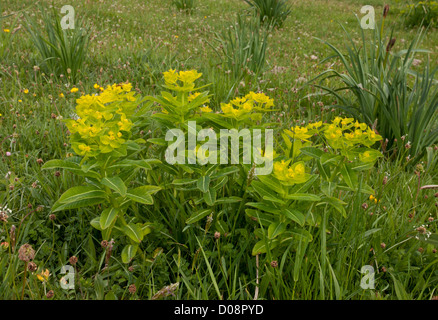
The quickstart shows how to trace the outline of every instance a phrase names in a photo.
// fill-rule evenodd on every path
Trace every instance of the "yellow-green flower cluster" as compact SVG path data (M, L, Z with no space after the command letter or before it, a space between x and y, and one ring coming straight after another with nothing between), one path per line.
M89 157L94 157L101 153L109 153L116 149L120 148L126 141L123 136L128 134L133 124L130 118L133 114L137 106L131 84L115 84L107 86L100 94L83 96L76 100L76 112L78 119L72 119L64 120L71 134L71 144L74 151L79 155Z
M202 76L202 73L199 73L195 70L181 71L177 72L176 70L171 69L168 71L163 73L164 78L166 87L172 90L177 91L187 92L192 91L195 87L195 81Z
M241 98L236 98L226 104L224 103L221 104L221 108L225 117L233 118L239 121L249 117L253 120L261 120L262 114L254 111L266 112L271 110L274 105L274 100L270 98L263 93L251 92L245 96Z
M300 184L305 182L310 179L310 174L306 173L304 162L300 161L290 165L291 160L274 162L273 171L273 176L277 179L283 184L289 186L296 184Z
M360 123L352 118L345 118L337 117L330 123L325 123L319 122L311 123L306 126L296 126L291 128L291 130L284 130L288 135L295 139L306 141L315 134L320 134L321 132L331 147L337 149L348 148L362 144L363 145L369 147L378 141L382 140L382 137L364 123Z
M337 149L353 147L361 144L368 147L379 141L383 138L372 129L364 123L360 123L352 118L343 118L337 117L329 124L325 124L323 129L325 137L332 148Z
M298 126L292 127L291 130L285 130L286 135L287 134L294 139L306 141L316 133L318 133L319 128L322 126L322 121L320 121L315 123L311 123L304 127Z

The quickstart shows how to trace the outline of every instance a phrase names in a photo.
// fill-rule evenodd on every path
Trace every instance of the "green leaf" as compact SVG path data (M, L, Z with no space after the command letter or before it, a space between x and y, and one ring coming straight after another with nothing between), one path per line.
M335 163L333 164L337 164L342 158L342 156L340 155L335 155L328 153L323 153L325 154L321 155L320 160L321 164L325 166L325 165Z
M296 194L292 194L286 195L286 199L302 201L318 201L322 200L317 196L313 194L301 193L294 193Z
M80 165L74 162L65 160L61 160L53 159L55 160L50 160L43 164L42 169L50 169L59 168L63 169L68 170L78 175L93 178L100 179L100 175L97 172L89 170L85 171L81 167Z
M216 172L215 174L211 175L211 179L213 180L224 176L229 175L233 173L235 173L239 171L239 168L235 166L230 166L232 167L227 167Z
M203 209L205 210L200 210L195 212L186 220L186 224L191 224L196 222L200 220L212 212L212 210L210 209Z
M209 188L208 192L204 193L203 195L204 201L205 201L207 205L212 206L215 204L216 198L216 190L212 187L210 188Z
M268 238L273 239L284 232L286 229L286 224L281 222L273 222L268 228Z
M248 202L250 203L246 203L246 205L262 210L271 213L275 214L279 214L282 212L278 208L268 205L264 203L254 202Z
M149 205L153 204L153 197L151 196L149 186L144 186L133 189L129 189L126 194L127 197L132 200L136 202L144 204Z
M151 225L149 224L144 224L141 229L142 229L143 235L145 236L150 233L151 233L152 229L151 230Z
M297 222L300 226L303 226L305 222L305 216L300 211L293 209L287 208L282 211L286 217L293 221Z
M91 226L96 229L102 231L102 229L100 225L100 217L97 217L93 219L90 222Z
M345 182L351 189L356 190L358 186L358 184L357 173L351 169L348 165L344 163L341 168L341 173Z
M281 184L276 181L272 179L268 176L258 176L259 181L263 183L265 186L274 191L280 194L284 194L284 190Z
M265 240L259 240L254 246L252 251L252 255L255 255L265 253L267 252L266 244ZM277 240L273 240L269 245L270 250L274 249L278 244L278 242Z
M291 230L292 235L296 238L300 238L300 240L305 240L309 242L310 242L314 239L313 238L312 234L308 231L304 229L298 229L296 228Z
M211 175L211 179L213 180L224 176L229 175L233 173L235 173L239 171L239 168L235 166L231 166L217 171L215 174Z
M146 159L136 160L126 159L124 160L119 162L113 165L111 165L108 169L118 168L119 167L136 167L141 168L145 170L152 170L152 165L161 163L162 162L157 159Z
M114 177L109 177L111 178L106 177L101 180L101 183L106 186L115 191L123 197L125 197L126 196L127 188L123 181L120 177L116 176Z
M136 254L138 247L138 245L126 245L123 249L121 254L122 260L122 262L126 264L128 263L133 259Z
M153 144L155 144L163 146L168 146L168 142L163 138L151 138L147 140L149 142Z
M129 223L129 224L122 227L121 230L124 234L134 241L140 243L143 239L143 232L141 228L135 224L131 223Z
M208 176L201 176L197 181L197 185L198 189L205 193L206 192L209 190L210 181L210 177Z
M337 183L328 181L322 181L321 184L321 190L325 195L329 197L332 195L336 188L337 187Z
M224 176L220 178L219 178L217 182L214 186L214 189L217 191L218 190L225 185L228 181L228 176Z
M100 224L101 230L104 230L111 226L111 225L115 220L117 218L118 212L119 211L114 208L106 208L102 213L99 220Z
M113 291L109 291L105 296L105 299L103 300L107 300L109 301L114 300L112 301L117 300L118 300L116 296Z
M172 181L172 184L175 185L184 185L191 184L197 182L197 180L195 179L190 179L186 178L184 179L176 179Z
M268 213L264 213L257 210L251 209L245 209L245 213L251 218L264 226L268 226L275 221L272 215Z
M286 203L286 202L282 200L275 196L276 197L268 196L263 196L263 200L265 200L281 204L281 205L285 205Z
M345 208L343 206L347 204L345 202L337 198L333 197L323 197L322 200L322 202L318 205L322 204L327 203L331 205L333 207L339 212L346 218L347 217Z
M299 150L304 154L310 156L314 158L318 159L325 153L324 151L314 147L303 147Z
M254 189L263 199L264 196L271 197L276 197L277 195L277 193L265 187L264 184L259 181L252 181L250 188Z
M403 284L397 279L395 277L392 273L390 274L393 280L394 284L394 286L397 298L400 300L411 300L411 298L404 288Z
M226 197L218 199L214 202L217 204L234 203L236 203L242 201L242 198L233 196L229 196L231 197Z
M64 193L61 196L55 203L52 208L52 212L56 212L61 210L74 209L82 207L89 206L101 203L106 200L106 193L102 190L96 187L92 186L79 186L77 187L73 187L68 190Z
M356 162L351 164L351 169L355 171L363 171L368 170L374 167L374 163L372 162Z
M329 173L330 173L329 169L324 166L323 165L320 160L319 158L316 162L318 169L320 174L323 179L328 181L330 176Z
M99 300L103 300L104 298L105 285L104 282L103 278L101 275L97 274L94 281L94 286L96 294L96 299Z
M150 185L143 185L143 186L135 188L130 190L140 190L137 192L143 192L147 194L154 194L162 189L160 186Z

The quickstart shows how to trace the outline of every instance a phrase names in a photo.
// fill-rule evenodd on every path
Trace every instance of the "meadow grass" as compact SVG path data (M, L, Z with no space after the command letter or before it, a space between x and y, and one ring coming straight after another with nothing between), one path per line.
M341 47L346 40L339 22L360 41L355 14L359 15L363 0L335 0L289 1L291 12L281 28L270 31L264 70L256 77L243 77L237 81L224 75L213 38L234 23L237 15L247 13L248 5L240 0L199 0L190 15L177 10L170 0L68 1L88 23L91 31L87 58L74 83L69 74L46 74L41 70L39 54L24 27L23 11L38 20L42 16L32 0L0 0L2 16L0 32L8 28L13 35L0 61L0 205L6 205L13 210L7 225L0 226L0 242L10 241L10 224L20 229L15 243L34 243L40 272L48 267L52 275L46 284L30 277L24 295L30 299L45 299L48 290L54 290L56 299L153 298L161 288L179 281L179 289L165 299L255 299L348 299L430 299L438 294L438 256L434 245L416 239L418 226L429 225L429 231L436 233L438 217L436 190L419 187L437 183L437 150L433 151L423 163L424 171L405 169L402 161L381 159L376 167L362 179L376 190L377 204L362 193L338 193L338 197L345 202L346 216L320 207L307 211L306 216L313 242L297 241L278 256L267 255L251 256L251 250L257 238L253 231L260 226L247 220L243 214L234 221L233 212L225 213L228 235L215 239L213 232L203 225L184 227L187 218L175 194L166 194L162 202L172 204L167 207L144 207L144 211L135 213L140 220L154 222L154 230L148 237L141 254L129 268L114 254L105 270L105 252L100 245L100 234L88 224L97 211L89 208L74 212L60 212L50 219L51 206L65 190L84 180L66 172L41 171L41 164L51 159L64 158L69 151L67 129L61 122L74 112L75 100L82 94L94 92L93 86L130 81L138 94L153 95L161 92L162 72L172 69L195 69L204 74L203 84L211 84L212 108L218 111L221 102L250 91L262 91L274 99L278 111L265 120L278 123L280 128L318 120L327 121L341 113L331 107L337 103L333 97L313 95L319 90L305 83L330 66L342 70L342 64L336 60L322 64L318 63L333 53L316 37ZM0 252L0 299L20 299L23 265L9 249ZM393 27L396 38L395 51L402 49L415 37L416 29L405 28L399 19L396 2L389 1L391 9L387 25ZM60 269L72 255L78 257L76 290L62 290L59 285ZM420 46L432 51L429 56L433 68L438 60L438 32L431 28ZM369 264L375 268L375 290L361 289L361 267ZM373 0L366 3L374 6L378 17L386 1ZM153 123L144 130L144 137L151 138L157 128ZM60 8L65 1L39 1ZM136 284L136 294L130 294L128 287ZM73 87L79 88L79 93L70 93ZM423 65L427 58L420 55Z

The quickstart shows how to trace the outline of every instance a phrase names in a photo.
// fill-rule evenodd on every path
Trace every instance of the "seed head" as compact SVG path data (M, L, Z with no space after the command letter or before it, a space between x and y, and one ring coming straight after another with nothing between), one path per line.
M135 284L131 284L128 289L128 290L131 294L135 294L136 290L137 290Z
M383 16L383 18L386 18L388 14L389 10L389 6L387 3L384 7Z
M18 252L19 256L19 259L25 262L28 262L34 259L35 255L35 252L31 245L27 244L25 244L21 246Z
M78 260L79 259L75 256L71 256L73 257L70 257L69 261L71 265L75 266L77 264Z
M37 266L34 262L29 262L28 265L28 271L32 272L36 271L38 267Z
M396 40L396 38L392 38L388 43L387 47L386 48L386 52L392 51L391 50L395 44Z
M271 262L271 267L276 268L278 267L278 261L275 260Z
M423 226L421 226L417 228L416 231L417 231L421 234L425 234L427 233L427 229Z
M51 291L47 292L46 297L49 299L53 298L54 294L54 291L53 290L49 290Z

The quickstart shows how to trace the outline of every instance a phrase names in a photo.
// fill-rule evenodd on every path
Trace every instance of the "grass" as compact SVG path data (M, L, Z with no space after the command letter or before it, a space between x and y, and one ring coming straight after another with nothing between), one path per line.
M338 103L331 97L314 95L319 89L304 84L329 67L318 63L333 53L317 37L341 48L346 40L338 21L360 42L355 14L360 15L361 0L288 1L292 10L282 27L271 31L268 40L265 70L258 75L236 82L221 71L221 60L211 42L213 35L234 24L238 13L246 12L247 4L239 0L197 1L195 10L189 15L174 8L171 1L138 1L124 0L108 3L71 0L77 16L87 16L91 32L87 58L76 79L45 72L38 67L39 54L24 26L16 31L0 64L0 206L8 205L13 211L7 224L0 225L0 242L11 242L10 232L12 224L16 226L16 244L33 243L38 271L26 275L25 299L46 299L47 291L54 290L56 299L140 298L150 299L165 286L179 282L178 289L164 299L253 299L256 295L260 299L428 299L438 295L437 256L434 244L422 242L417 227L428 224L430 232L437 233L438 209L434 189L419 189L423 185L437 184L437 151L433 149L422 160L424 171L418 174L412 169L402 171L400 162L383 160L362 180L376 189L377 204L362 193L338 193L337 197L346 202L347 217L320 207L309 210L305 215L313 241L297 241L280 254L252 256L251 251L257 237L253 231L261 226L243 215L236 218L238 229L231 211L223 213L224 232L216 240L205 219L194 226L184 228L185 213L174 194L168 194L163 202L173 204L164 208L147 207L137 214L142 221L152 221L155 229L147 238L139 258L127 266L114 253L104 269L106 252L101 246L99 233L88 224L97 212L93 209L57 213L55 220L49 209L64 191L83 180L66 172L41 171L41 162L65 157L69 150L66 128L60 121L73 113L76 99L83 93L95 92L93 86L129 81L136 91L144 95L160 93L163 72L171 68L186 69L194 68L203 73L204 84L215 83L210 89L215 95L211 107L218 111L220 103L251 90L261 90L274 99L278 111L267 120L285 128L303 122L332 119L339 112L331 107ZM20 299L24 266L10 249L0 248L0 299ZM1 20L2 29L15 30L16 22L24 24L22 9L38 20L41 14L31 0L9 1L0 0L2 16L12 15ZM415 37L416 29L405 28L398 19L395 2L389 1L391 8L386 24L395 26L397 37L394 52L401 49ZM76 290L62 290L59 283L61 267L74 255L79 258ZM433 68L438 60L438 32L430 28L423 41L423 46L432 51L429 57ZM360 286L363 265L372 265L375 271L375 290L363 290ZM47 283L40 282L35 275L47 268L52 273ZM157 128L153 122L142 130L145 138L151 137ZM384 1L374 0L367 3L375 6L377 15L383 10ZM331 68L343 71L341 61L334 61ZM60 9L64 2L55 0L54 7ZM134 283L137 291L132 295L128 289ZM115 243L114 252L119 252L124 247ZM70 93L72 87L80 88L78 93ZM427 58L419 57L424 67ZM39 1L48 4L53 1Z

